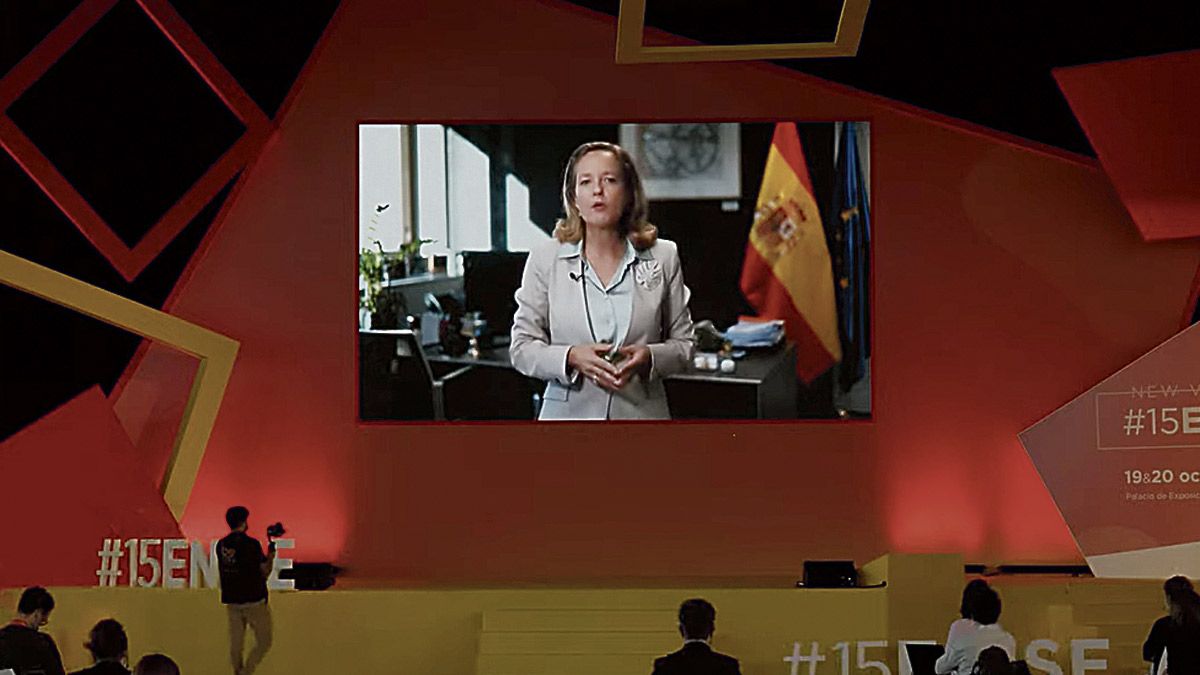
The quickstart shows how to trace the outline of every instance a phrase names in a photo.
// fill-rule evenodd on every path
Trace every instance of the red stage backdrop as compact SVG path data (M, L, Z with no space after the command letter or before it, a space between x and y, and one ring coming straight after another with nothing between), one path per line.
M149 536L164 539L180 537L179 527L156 488L156 483L144 474L144 465L99 387L93 387L0 444L0 483L14 516L5 526L5 536L11 538L0 559L0 586L11 587L41 584L90 586L98 584L96 553L105 538ZM128 585L129 576L126 571L113 585Z
M1149 240L1200 236L1200 218L1197 214L1200 198L1200 185L1193 178L1200 169L1200 135L1196 121L1200 115L1200 89L1185 85L1200 78L1200 49L1159 56L1057 69L1054 76L1095 150L1105 171L1142 234Z
M885 551L962 551L970 561L1077 562L1076 545L1016 437L1019 431L1175 332L1186 307L1200 247L1194 242L1145 244L1096 163L937 119L767 64L614 65L614 20L551 1L482 0L468 5L428 1L346 0L291 109L246 180L222 224L167 309L241 341L241 352L182 527L191 538L218 534L226 505L248 503L260 524L283 518L298 540L295 558L338 561L356 576L411 584L793 575L805 558L852 557L862 561ZM357 124L362 121L595 121L743 118L815 120L870 119L874 207L874 420L866 423L448 426L358 426L355 421L355 300ZM147 358L124 391L146 391L179 378L177 361ZM142 433L146 443L161 442L163 433ZM139 446L139 457L163 450Z

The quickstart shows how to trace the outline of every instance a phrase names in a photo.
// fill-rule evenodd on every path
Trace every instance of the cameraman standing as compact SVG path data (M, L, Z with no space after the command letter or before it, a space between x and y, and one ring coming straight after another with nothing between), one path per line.
M232 531L217 544L222 604L226 606L229 626L231 661L235 675L252 675L265 656L272 643L272 619L267 600L267 580L272 570L276 554L274 541L269 542L267 555L263 554L260 542L247 534L249 510L241 506L233 506L226 511L226 521ZM247 625L254 632L255 644L248 657L243 662L243 647ZM269 528L268 537L270 541L272 532Z

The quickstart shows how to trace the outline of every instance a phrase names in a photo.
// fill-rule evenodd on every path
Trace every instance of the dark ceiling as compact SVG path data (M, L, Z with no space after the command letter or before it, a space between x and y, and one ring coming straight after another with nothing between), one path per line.
M858 55L852 58L783 60L780 65L920 107L1078 153L1094 154L1051 75L1054 68L1200 48L1200 3L1165 0L1157 2L1127 3L1074 0L989 2L965 0L873 0L869 10ZM835 33L842 0L756 0L747 3L724 0L647 0L646 26L709 44L770 43L830 40ZM576 4L616 17L619 0L573 0Z

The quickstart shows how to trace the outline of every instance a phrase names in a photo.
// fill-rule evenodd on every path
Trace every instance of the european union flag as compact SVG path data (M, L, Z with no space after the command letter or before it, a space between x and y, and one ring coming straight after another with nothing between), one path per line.
M833 202L830 221L830 248L833 258L840 338L843 358L838 370L841 390L847 390L867 373L867 360L870 355L869 281L870 277L870 225L868 196L861 166L858 139L862 122L844 122L839 139Z

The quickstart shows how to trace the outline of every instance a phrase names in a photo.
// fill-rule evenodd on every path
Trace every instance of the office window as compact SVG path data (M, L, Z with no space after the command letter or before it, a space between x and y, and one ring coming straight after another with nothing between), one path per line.
M449 239L450 246L455 252L470 251L485 251L491 249L490 162L488 155L451 128L446 135L446 151Z
M512 251L528 251L539 242L551 237L536 225L530 218L530 191L526 184L512 174L506 174L505 179L506 213L506 230L507 250Z
M385 251L394 251L411 236L411 222L406 173L408 137L407 128L403 125L359 125L359 248L374 248L377 241Z
M428 255L451 255L448 226L446 152L446 128L441 125L415 125L415 155L414 159L415 177L417 236L423 239L435 239L433 243L425 245L423 252Z

